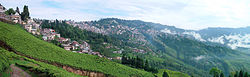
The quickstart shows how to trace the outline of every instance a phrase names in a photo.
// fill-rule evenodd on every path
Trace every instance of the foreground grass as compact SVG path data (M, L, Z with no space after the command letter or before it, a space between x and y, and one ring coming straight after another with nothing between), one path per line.
M27 32L17 25L12 25L1 22L0 23L0 40L3 41L17 51L27 56L36 58L41 60L45 60L52 63L58 63L80 69L85 70L95 71L114 76L123 77L137 76L138 77L151 77L155 76L151 73L141 70L136 69L120 64L107 60L109 59L100 58L97 56L90 55L84 54L80 54L67 51L50 43L48 43L39 39L38 39Z
M80 77L80 76L73 73L68 72L65 70L61 68L48 64L36 61L22 56L16 54L12 52L6 50L2 48L0 48L0 56L5 58L8 62L4 62L8 64L5 68L9 68L9 64L15 64L21 67L26 68L28 68L34 70L30 72L37 72L37 74L41 73L45 73L44 74L43 76L56 77ZM3 71L2 76L7 77L11 76L8 73L9 70L5 69L7 70ZM0 59L0 60L4 60L2 59ZM1 62L0 64L2 64ZM23 60L20 60L21 59Z
M162 77L164 72L167 72L168 73L170 77L191 77L187 74L181 73L182 72L173 71L165 69L160 69L156 75L158 77Z

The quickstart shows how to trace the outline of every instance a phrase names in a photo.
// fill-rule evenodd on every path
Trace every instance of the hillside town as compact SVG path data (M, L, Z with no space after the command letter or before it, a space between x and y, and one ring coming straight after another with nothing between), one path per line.
M35 22L33 18L32 20L29 16L27 19L23 20L22 21L21 13L19 11L18 6L17 9L11 14L7 14L5 13L11 9L8 10L2 5L0 3L0 21L12 23L17 24L21 24L24 29L28 32L34 35L40 35L42 36L42 40L49 42L54 41L56 41L60 43L62 48L64 48L66 50L78 53L84 53L92 55L96 55L100 57L105 57L98 52L94 52L93 49L92 51L90 45L85 41L81 41L80 43L76 41L72 40L69 38L65 38L60 36L60 34L55 31L55 30L47 28L41 28L41 23L39 22ZM52 21L49 22L53 22L53 19ZM13 9L11 7L12 11Z

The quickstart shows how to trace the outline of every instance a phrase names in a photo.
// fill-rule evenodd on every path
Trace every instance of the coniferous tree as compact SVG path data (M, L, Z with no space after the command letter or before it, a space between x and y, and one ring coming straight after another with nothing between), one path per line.
M145 62L144 69L147 71L150 69L149 64L147 59Z
M136 59L136 68L143 68L144 66L143 67L144 63L142 58L141 60L141 58L137 56Z
M17 12L20 16L20 12L18 7L16 7L16 14Z
M248 74L248 72L245 72L244 77L249 77Z
M239 73L239 77L243 77L244 75L244 71L242 69Z
M6 12L5 10L5 14L10 15L14 15L16 13L13 8L9 8Z
M234 76L235 77L239 77L239 72L237 70Z
M222 72L221 71L220 77L224 77L224 73Z
M123 54L122 57L121 61L123 61L120 63L125 64L125 56Z
M23 9L23 12L21 14L21 19L24 21L28 21L26 20L30 18L29 13L30 15L28 7L26 4Z
M213 75L213 77L219 77L221 73L221 70L217 68L213 67L215 68L212 68L209 72L209 74Z
M162 77L170 77L168 73L166 72L164 72Z

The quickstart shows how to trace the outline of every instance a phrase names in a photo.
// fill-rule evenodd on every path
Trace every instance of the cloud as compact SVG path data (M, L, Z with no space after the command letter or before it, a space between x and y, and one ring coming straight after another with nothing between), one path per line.
M249 26L250 22L248 20L250 16L249 13L250 5L248 5L250 1L246 0L146 0L148 1L142 0L104 0L106 1L100 0L1 0L0 3L7 7L14 7L18 6L20 7L24 5L29 5L32 17L37 18L61 19L71 19L79 21L86 20L96 20L101 18L112 17L116 17L126 19L137 19L145 21L154 22L169 25L175 26L179 28L190 29L200 29L210 27L240 27Z
M203 39L199 33L193 32L184 32L181 34L191 35L196 39L200 41L206 42L204 41L207 41Z

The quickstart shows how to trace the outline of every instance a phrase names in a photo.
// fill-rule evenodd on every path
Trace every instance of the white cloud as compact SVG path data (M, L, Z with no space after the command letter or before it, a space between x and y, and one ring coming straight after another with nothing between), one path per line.
M208 37L208 41L217 43L224 44L232 48L233 49L237 49L239 47L250 48L250 44L249 46L250 42L250 34L231 34L229 35L224 35L219 37L209 38Z
M203 39L199 33L193 32L183 32L182 34L190 35L194 37L196 39L200 41L204 41L202 42L207 41Z
M208 38L208 41L217 43L224 44L225 43L224 40L224 36L219 36L221 37L212 38Z
M231 47L233 49L235 49L239 47L250 48L250 44L249 46L250 42L250 34L243 34L245 35L240 34L232 35L233 34L224 37L228 40L229 40L229 43L227 45Z
M161 32L171 34L178 34L174 31L172 31L166 28L164 29L162 29Z
M203 59L207 57L205 55L202 55L192 58L197 61L201 60L202 59Z
M148 1L142 0L104 0L106 1L100 0L1 0L0 3L7 7L14 7L18 6L29 5L31 12L31 16L38 18L62 19L85 20L95 20L100 18L111 17L116 17L128 19L138 19L146 21L155 22L164 24L169 25L173 25L179 28L192 29L200 29L210 27L241 27L250 25L250 23L248 20L250 17L249 13L250 5L248 5L250 1L246 0L146 0ZM56 8L52 6L47 6L42 2L46 1L57 4L53 6L62 7L60 8Z

